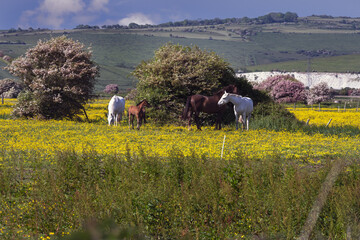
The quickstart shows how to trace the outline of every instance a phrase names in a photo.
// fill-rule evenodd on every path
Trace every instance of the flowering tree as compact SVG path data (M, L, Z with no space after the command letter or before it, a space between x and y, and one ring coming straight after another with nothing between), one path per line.
M330 89L327 83L323 82L320 83L309 89L309 90L306 95L308 105L319 103L331 99Z
M21 84L18 83L11 79L5 78L7 79L0 80L0 95L7 98L16 98L20 92L21 92L22 88Z
M282 80L274 85L270 93L273 98L276 102L283 103L292 103L305 100L305 97L304 84L298 81Z
M259 84L253 87L256 89L261 90L263 90L269 92L270 92L275 85L279 82L285 80L293 81L297 81L295 78L288 74L286 75L278 75L269 77L265 80L263 81Z
M35 47L28 50L25 55L15 60L6 68L13 74L20 78L25 87L25 92L21 93L18 98L18 103L15 107L14 111L14 115L28 117L39 117L48 119L53 118L57 119L65 117L71 118L83 110L86 115L83 105L91 98L94 89L95 79L98 75L99 69L91 59L92 53L84 50L84 44L65 37L65 36L53 38L48 41L39 41Z
M110 94L114 94L118 93L119 89L117 84L109 84L105 87L104 92L105 93Z
M254 87L255 89L262 90L268 92L271 97L277 102L282 103L290 103L305 100L305 94L304 89L305 89L304 85L293 77L289 75L277 75L275 76L269 77L265 80L259 84Z
M360 89L354 89L351 93L350 95L353 96L360 96Z

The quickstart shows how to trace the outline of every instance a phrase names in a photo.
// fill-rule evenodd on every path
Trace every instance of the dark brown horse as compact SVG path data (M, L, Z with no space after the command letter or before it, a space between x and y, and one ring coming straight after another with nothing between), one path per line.
M221 129L221 118L223 114L227 107L226 105L220 106L219 107L218 102L225 91L229 93L233 93L237 94L238 90L235 85L230 85L215 93L213 96L206 96L197 94L188 97L182 116L182 119L188 119L188 127L190 130L192 114L195 113L194 119L198 129L201 130L201 127L199 121L199 112L203 112L211 114L217 114L216 124L215 125L215 129Z
M129 128L131 128L130 125L132 125L132 129L134 129L134 125L133 122L135 115L137 119L137 129L139 130L143 120L145 125L146 121L145 116L145 107L150 107L150 105L147 101L146 99L144 100L143 100L135 106L131 106L128 108L129 124Z

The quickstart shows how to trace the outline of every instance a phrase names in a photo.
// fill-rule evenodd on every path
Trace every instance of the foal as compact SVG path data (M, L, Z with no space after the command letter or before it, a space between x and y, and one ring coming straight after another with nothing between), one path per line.
M129 122L129 128L131 128L130 125L132 125L132 129L134 129L134 125L133 122L135 115L137 119L137 129L139 130L143 120L144 120L144 124L146 123L145 114L145 107L151 107L149 103L148 103L146 99L143 100L135 106L131 106L128 108Z

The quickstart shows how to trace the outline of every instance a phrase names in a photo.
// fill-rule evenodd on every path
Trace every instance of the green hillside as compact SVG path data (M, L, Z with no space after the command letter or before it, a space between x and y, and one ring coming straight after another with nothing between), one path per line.
M310 58L306 60L302 60L281 62L274 63L254 66L248 66L246 70L253 71L287 71L304 72L308 71L325 72L360 72L360 54L354 54L352 55L347 55L331 57L319 58Z
M184 45L196 45L203 49L215 52L229 62L235 70L269 70L304 71L308 69L308 59L311 59L310 63L311 71L346 72L358 72L360 68L359 63L360 43L360 19L309 17L295 23L249 24L244 23L204 26L158 27L139 29L100 29L53 31L24 31L12 33L0 32L0 52L14 58L24 54L26 50L34 46L39 39L47 39L65 34L70 38L77 40L92 48L94 60L99 64L101 70L96 89L101 92L108 83L117 83L122 90L133 88L136 84L136 80L130 74L133 69L144 60L150 59L154 55L154 51L168 42ZM0 61L0 79L12 76L1 68L6 64Z

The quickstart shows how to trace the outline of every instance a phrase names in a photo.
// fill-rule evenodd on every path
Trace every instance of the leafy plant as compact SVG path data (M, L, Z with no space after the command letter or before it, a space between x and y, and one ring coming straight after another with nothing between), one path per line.
M236 84L239 90L239 94L256 97L255 102L262 101L268 97L258 91L254 90L249 82L245 79L236 77L234 71L225 60L221 58L213 52L202 50L196 46L193 47L176 45L169 43L157 49L154 57L148 61L144 61L134 70L133 75L139 79L137 86L137 101L147 99L153 107L153 112L149 115L160 122L173 121L178 119L184 107L187 97L194 94L213 95L216 91L225 86L232 84Z
M95 79L98 75L99 69L91 59L91 51L85 51L82 43L60 36L62 37L53 38L48 41L39 41L35 47L28 50L24 56L15 59L7 69L13 74L19 77L25 87L25 91L19 99L19 101L14 110L14 115L28 117L39 117L48 119L53 118L57 119L65 117L71 118L82 110L85 111L83 105L91 98L94 89Z

